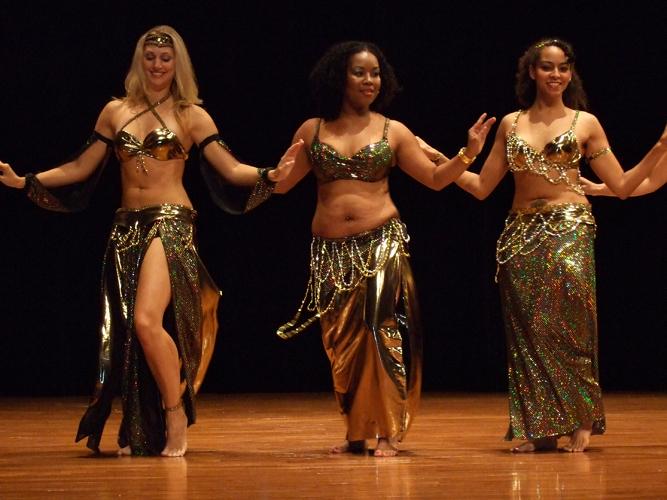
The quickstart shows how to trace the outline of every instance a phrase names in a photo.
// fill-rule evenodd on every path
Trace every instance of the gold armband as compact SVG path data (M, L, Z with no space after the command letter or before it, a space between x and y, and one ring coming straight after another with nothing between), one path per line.
M466 155L466 147L462 147L457 154L457 155L465 165L469 165L473 163L476 158L476 156L470 157Z
M611 153L611 148L609 147L605 147L594 153L587 158L588 162L590 162L605 154Z

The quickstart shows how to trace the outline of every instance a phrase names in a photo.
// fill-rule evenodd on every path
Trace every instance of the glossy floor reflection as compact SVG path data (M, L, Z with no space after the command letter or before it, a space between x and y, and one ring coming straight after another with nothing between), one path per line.
M75 429L85 405L85 399L0 399L0 498L159 498L163 499L204 498L454 498L498 498L521 499L580 498L667 498L667 394L608 394L605 399L609 432L604 436L593 436L590 450L582 454L558 453L510 454L510 445L502 440L508 422L505 394L426 394L418 416L399 457L378 459L368 455L328 455L328 447L342 439L344 429L331 394L275 394L271 395L204 395L200 397L199 422L189 430L189 453L183 458L115 457L115 435L120 417L115 410L107 427L100 456L90 455L83 445L73 443Z

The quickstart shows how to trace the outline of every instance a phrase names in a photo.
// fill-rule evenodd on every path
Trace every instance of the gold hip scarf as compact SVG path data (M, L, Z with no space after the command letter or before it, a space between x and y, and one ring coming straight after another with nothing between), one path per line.
M336 239L314 237L311 247L310 277L306 294L296 316L288 323L278 329L278 336L288 338L302 331L316 319L320 319L324 347L331 364L334 389L339 408L346 420L348 440L353 441L382 437L401 440L408 429L418 406L421 386L422 343L417 299L407 251L408 236L404 225L399 219L391 219L380 227L357 235ZM305 309L314 315L300 324L300 316Z

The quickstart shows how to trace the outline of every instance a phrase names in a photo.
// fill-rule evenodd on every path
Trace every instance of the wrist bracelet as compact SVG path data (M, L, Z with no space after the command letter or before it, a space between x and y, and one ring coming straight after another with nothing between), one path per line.
M265 182L268 183L272 184L276 184L276 182L271 180L268 176L269 172L274 169L272 168L257 168L259 177Z
M473 163L476 158L476 156L470 157L465 154L466 152L466 147L462 147L457 154L457 155L465 165L469 165Z

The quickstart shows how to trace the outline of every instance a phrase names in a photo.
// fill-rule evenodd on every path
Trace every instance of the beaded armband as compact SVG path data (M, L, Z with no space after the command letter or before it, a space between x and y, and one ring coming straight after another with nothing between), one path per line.
M254 187L245 206L245 212L252 210L265 201L271 196L275 188L276 183L272 181L268 178L268 174L271 168L257 168L258 172L259 178Z
M597 158L606 154L611 153L611 148L609 147L605 147L594 153L588 157L587 156L587 160L589 163Z
M24 190L28 198L34 203L40 207L48 210L62 212L67 212L69 211L60 200L46 189L33 173L27 173L25 176L25 183Z

